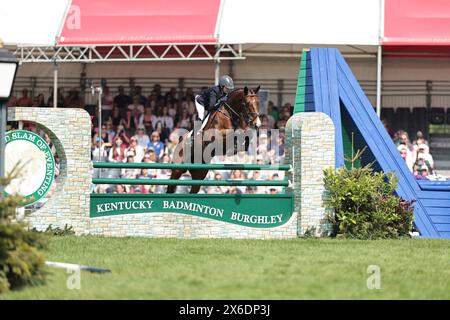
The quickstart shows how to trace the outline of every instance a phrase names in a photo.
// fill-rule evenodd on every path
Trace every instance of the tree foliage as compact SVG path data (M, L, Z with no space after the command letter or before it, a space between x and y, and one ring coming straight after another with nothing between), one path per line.
M0 293L12 289L20 287L27 284L35 284L44 281L44 275L42 268L45 262L43 255L38 251L45 246L44 239L38 234L28 230L26 222L16 220L16 208L22 204L23 197L16 195L11 195L7 196L3 195L0 199ZM16 176L20 168L17 164L6 178L0 178L0 185L4 187L8 185L12 179Z

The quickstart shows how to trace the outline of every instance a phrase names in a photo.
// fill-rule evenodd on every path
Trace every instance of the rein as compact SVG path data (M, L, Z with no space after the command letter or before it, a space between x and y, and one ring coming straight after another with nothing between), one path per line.
M225 101L221 103L239 119L244 118L246 125L249 125L251 121L255 121L253 120L259 117L259 113L255 112L248 112L248 108L247 103L243 102L242 106L245 111L247 117L245 118L243 114L238 112L226 102ZM237 125L237 121L235 121L234 117L226 114L219 110L216 110L232 120L234 129L236 129ZM255 94L251 94L246 96L250 97L254 97L258 95ZM256 117L252 117L251 115L256 115Z

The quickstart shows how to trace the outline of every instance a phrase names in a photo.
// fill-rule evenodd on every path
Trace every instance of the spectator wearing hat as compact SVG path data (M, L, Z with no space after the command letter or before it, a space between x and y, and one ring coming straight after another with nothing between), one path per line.
M146 133L145 126L141 124L142 125L139 125L137 130L137 134L132 137L137 139L137 141L138 145L145 149L146 148L147 148L149 141L150 143L150 139L149 137Z

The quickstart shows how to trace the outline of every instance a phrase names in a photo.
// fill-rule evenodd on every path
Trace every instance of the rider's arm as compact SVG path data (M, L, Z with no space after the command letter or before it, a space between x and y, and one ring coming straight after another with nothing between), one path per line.
M209 108L213 108L216 107L217 99L220 94L217 92L217 88L215 87L214 87L210 90L209 99Z

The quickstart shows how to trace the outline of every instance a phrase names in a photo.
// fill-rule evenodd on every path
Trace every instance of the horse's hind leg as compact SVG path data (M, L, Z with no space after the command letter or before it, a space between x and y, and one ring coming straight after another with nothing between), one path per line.
M179 179L183 173L184 173L188 170L176 169L172 169L170 180L179 180ZM168 185L166 193L175 193L175 191L177 186L175 185Z
M208 172L208 170L193 170L189 172L191 172L192 180L203 180L206 176ZM200 185L192 185L190 191L191 194L195 194L198 193L201 187Z

